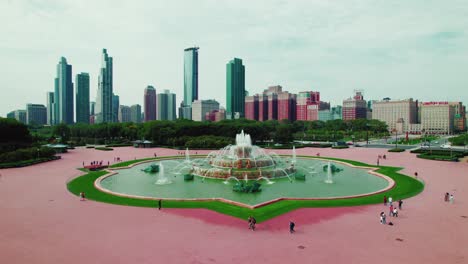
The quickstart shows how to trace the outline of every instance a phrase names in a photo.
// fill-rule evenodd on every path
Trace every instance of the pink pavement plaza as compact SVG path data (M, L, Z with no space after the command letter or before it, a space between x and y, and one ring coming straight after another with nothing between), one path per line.
M155 148L143 149L124 147L109 152L83 148L72 149L59 160L22 168L0 170L0 263L221 263L468 263L468 162L453 163L418 159L412 153L388 153L383 149L352 148L343 150L305 148L297 150L297 155L315 155L318 151L322 157L334 157L374 164L378 155L386 154L387 160L381 160L380 165L403 167L402 174L413 175L417 170L419 178L425 182L425 190L420 194L405 201L398 218L387 217L387 221L392 221L394 226L379 224L379 212L389 212L383 204L367 206L332 208L310 208L297 210L258 224L255 232L248 229L247 219L243 220L204 209L164 209L130 207L91 201L82 201L66 189L66 182L84 173L76 169L94 160L113 163L114 157L130 160L154 156L177 155L177 150ZM454 194L454 203L443 202L446 191ZM296 223L296 233L290 235L288 231L290 219ZM198 154L206 154L210 151L198 151ZM289 149L278 153L289 154Z

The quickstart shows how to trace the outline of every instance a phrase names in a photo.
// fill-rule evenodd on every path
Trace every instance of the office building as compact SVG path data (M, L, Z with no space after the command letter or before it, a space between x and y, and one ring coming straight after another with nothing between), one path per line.
M296 119L296 102L297 98L296 94L293 94L286 91L279 93L277 98L278 108L278 120L284 120L295 121Z
M48 125L52 125L55 124L54 119L54 92L47 92L46 105L47 103L47 123Z
M76 89L76 123L83 123L88 124L90 120L90 79L88 73L81 73L76 75L75 81Z
M345 120L366 119L367 115L367 104L365 100L363 98L362 92L360 91L356 91L355 95L353 98L349 98L343 101L342 112L342 119Z
M149 121L156 120L157 116L156 111L156 101L157 103L156 96L156 91L154 87L152 86L148 86L145 88L144 95L144 120L145 122Z
M176 95L168 90L164 90L163 93L159 93L157 96L157 119L160 120L175 120L176 118Z
M26 123L29 125L43 125L47 124L47 109L44 105L40 104L27 104L26 109Z
M98 80L98 89L96 101L95 116L95 123L107 123L115 121L114 114L112 105L113 101L113 58L108 56L106 49L103 49L101 62L102 64Z
M123 123L127 122L131 122L132 121L131 114L131 109L129 106L121 105L119 106L118 117L118 122Z
M316 105L320 104L320 94L319 92L309 91L303 91L305 92L300 92L297 96L296 115L296 119L299 120L318 120L312 118L307 115L308 111L308 106L311 105ZM314 117L318 115L315 115L314 113Z
M191 119L195 121L205 121L206 119L206 114L209 113L214 110L219 110L220 105L219 104L216 100L195 100L192 104L192 117Z
M245 97L246 93L245 88L245 67L242 63L242 60L238 58L235 58L226 65L226 110L228 118L234 118L237 112L240 117L245 117Z
M112 122L118 122L119 109L120 103L120 99L118 95L114 94L113 93L112 100L112 114L113 118Z
M72 66L68 64L66 58L62 57L61 58L57 66L57 75L55 79L54 103L54 124L58 124L62 123L69 124L73 124L74 120L74 96L73 92L72 71Z
M9 117L13 116L13 118L20 122L24 124L27 124L27 115L26 110L17 110L13 111L13 114L11 114L11 112L6 116L10 116Z
M465 119L466 112L466 108L463 104L462 102L449 102L449 104L454 110L454 132L459 132L466 131L466 117Z
M131 122L136 123L141 123L142 121L142 113L141 106L139 104L135 104L130 107L131 113Z
M251 96L246 96L245 99L245 117L246 119L255 120L259 120L259 95L255 95Z
M179 114L179 118L191 119L192 114L191 111L191 106L193 101L198 99L198 53L199 47L192 47L184 50L184 96L183 101L184 103L179 110L180 116Z

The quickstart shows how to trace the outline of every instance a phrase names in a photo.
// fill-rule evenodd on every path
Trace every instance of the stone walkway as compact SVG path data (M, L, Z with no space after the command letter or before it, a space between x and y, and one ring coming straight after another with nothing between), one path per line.
M379 223L379 213L389 209L381 205L341 208L326 208L300 209L259 224L255 232L248 230L248 222L207 210L189 209L157 209L120 206L89 201L82 202L66 190L66 182L82 173L75 168L81 167L83 161L88 163L93 160L113 163L114 156L125 160L154 156L175 155L178 151L165 149L138 149L127 147L108 152L91 149L79 148L62 155L62 159L25 168L0 170L0 263L228 263L443 263L468 263L468 194L468 164L432 161L420 159L409 153L387 153L380 149L351 148L343 150L321 149L297 149L297 155L314 155L319 151L322 157L330 156L361 161L371 164L375 164L377 155L387 154L387 158L379 164L406 167L402 172L411 175L416 171L426 183L425 191L416 197L406 200L398 218L386 218L394 222L395 226L384 226ZM444 192L454 193L455 203L450 204L443 201ZM288 220L295 220L297 232L292 235L288 233ZM275 152L289 154L289 150Z

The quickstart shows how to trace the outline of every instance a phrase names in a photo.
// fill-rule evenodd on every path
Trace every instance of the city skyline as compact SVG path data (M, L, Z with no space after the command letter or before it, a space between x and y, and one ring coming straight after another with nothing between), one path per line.
M403 4L367 4L364 0L358 5L317 1L311 3L301 2L291 6L281 1L269 6L259 1L245 9L241 4L213 3L202 1L202 5L191 3L185 4L201 6L199 15L189 13L190 8L180 10L177 3L152 3L137 5L125 1L115 5L101 0L94 5L109 10L109 17L83 12L88 7L82 3L26 2L1 2L2 18L4 35L10 36L2 45L0 53L5 60L1 67L6 76L0 82L3 91L13 91L0 98L0 114L4 116L13 109L23 109L27 103L46 104L44 93L53 90L54 65L61 56L67 57L76 72L90 72L90 95L96 95L99 71L99 50L107 47L118 61L114 74L115 93L119 95L122 105L143 104L140 91L150 82L160 89L169 89L177 95L178 106L183 97L183 57L182 50L195 44L203 49L199 64L199 99L215 98L226 107L224 64L232 57L241 57L248 69L246 76L246 90L251 94L259 93L270 85L279 84L292 93L303 91L320 91L324 100L338 105L356 89L363 89L365 97L369 100L414 98L423 101L457 101L468 102L468 78L464 72L468 65L468 35L465 26L468 20L464 15L468 10L468 4L462 1L457 4L415 2ZM124 23L111 18L126 14L128 9L138 11L139 16L131 17ZM220 15L228 11L233 14L243 14L243 20L223 19ZM154 9L163 11L159 17L151 16ZM12 22L23 17L27 17L21 25ZM108 30L114 21L118 30ZM179 17L186 16L187 21L177 22ZM53 23L57 20L64 22L59 26ZM89 36L84 39L76 31ZM29 78L21 78L26 71ZM193 27L204 29L194 32ZM169 16L174 23L166 22ZM85 41L90 37L96 41ZM57 40L56 34L63 36ZM62 19L69 16L74 19ZM149 33L155 37L148 38Z

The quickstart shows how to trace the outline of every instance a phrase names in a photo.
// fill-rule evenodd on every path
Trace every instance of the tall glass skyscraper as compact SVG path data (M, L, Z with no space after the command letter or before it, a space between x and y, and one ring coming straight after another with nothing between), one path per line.
M76 89L76 123L82 123L89 124L90 116L90 81L88 73L81 73L76 75L75 81Z
M113 96L113 58L108 56L106 49L103 49L102 58L102 66L100 70L98 85L98 90L96 102L96 116L95 123L113 122L113 110L112 106Z
M194 100L198 100L198 53L199 47L192 47L184 50L184 104L183 108L187 108L182 111L184 116L181 118L191 119L191 110L190 112L191 105Z
M130 107L131 115L131 122L137 123L141 123L142 118L141 115L141 106L139 104L135 104Z
M156 91L154 87L152 86L147 86L144 91L144 122L149 121L156 120L157 116L156 111L157 104L156 106Z
M74 97L73 93L72 72L72 66L68 64L66 58L62 57L61 58L57 66L57 76L55 79L54 106L54 124L66 123L67 124L72 124L74 120Z
M228 118L233 118L238 113L240 117L245 117L245 97L246 93L245 88L245 67L242 63L242 59L235 58L226 65L226 114Z
M113 95L112 100L112 104L113 122L119 122L118 117L119 111L119 107L120 103L119 96L114 94Z
M158 120L175 120L176 118L176 95L168 90L164 90L164 92L157 95L157 105L158 109L157 114Z
M52 125L55 124L54 121L54 92L47 92L47 101L46 99L47 105L47 123L48 125Z

